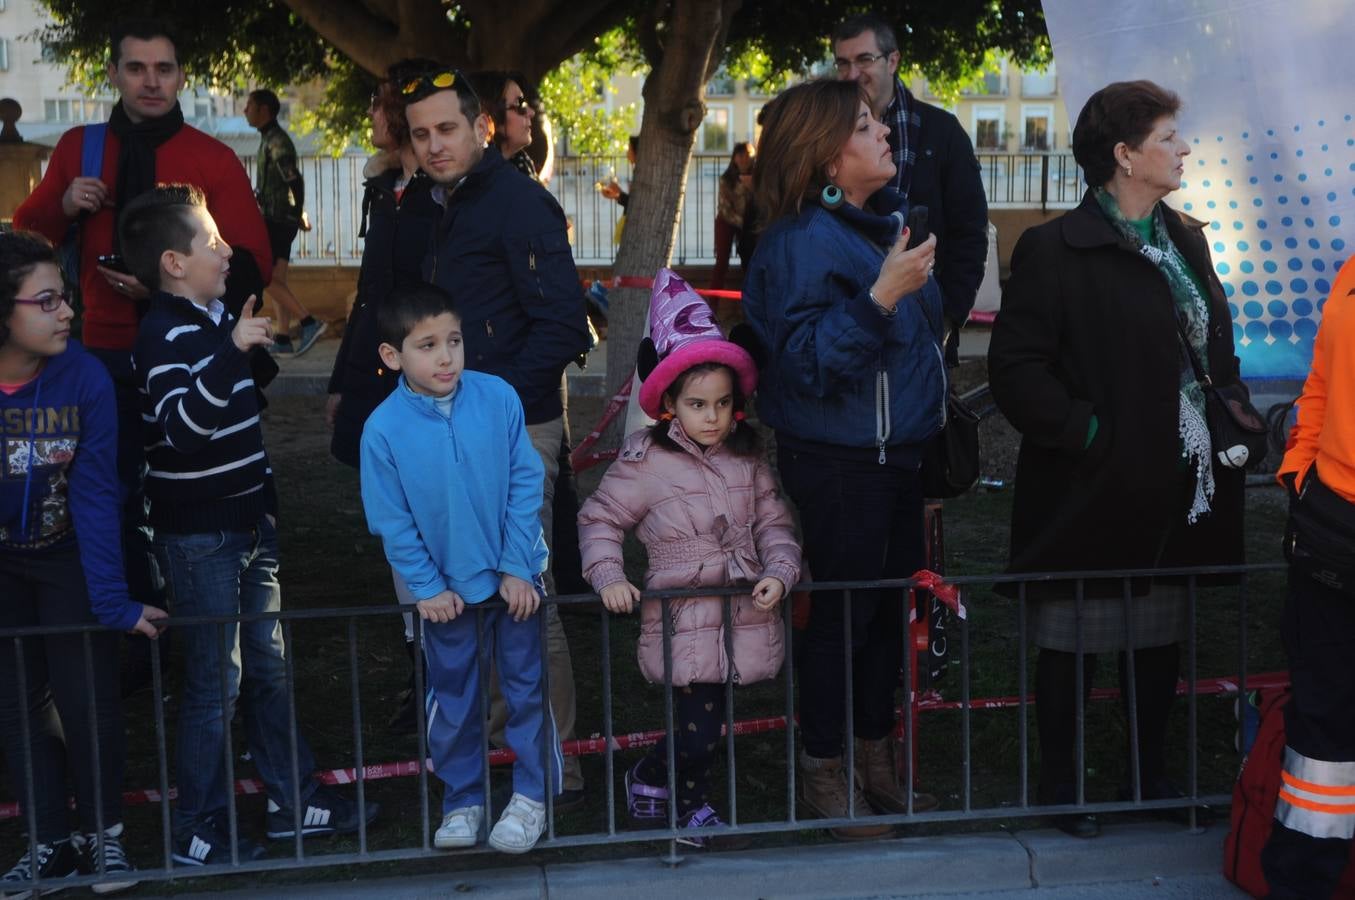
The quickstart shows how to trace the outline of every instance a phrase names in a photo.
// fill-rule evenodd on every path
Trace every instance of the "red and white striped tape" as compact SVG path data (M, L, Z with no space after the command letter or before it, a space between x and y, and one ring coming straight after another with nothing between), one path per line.
M372 781L415 776L420 772L417 760L366 765L362 770L363 781ZM735 721L734 729L735 736L745 736L783 730L787 726L784 715ZM616 751L652 746L665 735L660 729L615 735L611 739L611 750ZM563 753L569 756L600 755L606 752L609 743L603 736L562 742ZM1203 696L1237 694L1238 680L1229 676L1197 680L1195 694ZM1273 690L1288 686L1290 682L1288 672L1268 672L1248 676L1247 687L1256 690ZM965 706L962 701L943 701L936 692L928 692L920 697L916 705L918 711L956 710ZM161 802L161 792L156 789L136 789L123 792L123 802L127 807ZM355 783L359 777L355 768L342 768L318 772L317 777L326 784L343 785ZM998 709L1016 707L1021 700L1018 696L970 699L970 709ZM261 795L266 787L256 778L236 780L237 795ZM491 766L508 765L516 759L512 751L505 749L490 750L489 759ZM20 817L18 803L0 804L0 821ZM1092 691L1092 700L1118 699L1119 690L1099 687ZM1177 694L1187 694L1188 685L1180 681ZM177 797L176 791L171 785L168 794L170 801ZM432 771L431 759L424 763Z

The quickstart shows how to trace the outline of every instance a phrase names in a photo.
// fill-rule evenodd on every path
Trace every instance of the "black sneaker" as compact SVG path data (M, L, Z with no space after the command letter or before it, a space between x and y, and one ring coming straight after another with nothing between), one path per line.
M140 882L134 875L136 870L128 858L120 840L124 830L123 823L118 823L104 830L104 835L101 845L95 832L78 835L87 874L101 875L107 880L91 886L93 892L100 895L112 894L130 889ZM102 874L99 868L102 861Z
M80 876L80 853L71 838L49 843L36 844L37 862L35 867L31 850L26 851L16 864L0 878L0 896L14 900L49 894L64 890L63 886L55 884L48 886L45 882ZM38 891L30 886L36 875L45 883Z
M227 828L220 827L223 823L212 819L201 823L184 839L175 841L172 857L175 862L187 866L198 866L224 864L231 865L231 848ZM264 848L248 838L240 836L237 843L239 863L258 861L266 855Z
M357 804L333 788L322 783L307 801L301 815L302 837L357 832L361 818ZM292 811L280 806L270 799L268 803L267 822L267 837L275 840L295 837L295 817ZM365 804L366 822L369 826L379 813L379 804L369 801Z

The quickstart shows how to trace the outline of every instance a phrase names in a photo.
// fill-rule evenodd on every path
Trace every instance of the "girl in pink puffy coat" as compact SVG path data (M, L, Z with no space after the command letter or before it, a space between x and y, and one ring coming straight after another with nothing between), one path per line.
M745 350L722 339L704 302L677 275L662 269L651 301L651 357L659 360L641 386L640 405L658 424L630 435L596 491L579 511L579 528L585 575L610 612L630 613L641 594L625 577L622 553L623 534L633 529L648 551L647 590L750 585L749 592L728 598L730 633L726 642L725 600L717 596L670 600L671 673L675 705L676 798L670 798L666 742L662 741L625 775L629 813L638 824L667 825L670 802L676 802L679 827L694 831L680 841L699 848L709 841L694 830L722 823L708 801L709 772L719 746L725 715L725 681L747 684L775 677L785 656L779 602L799 578L801 554L790 513L781 498L755 431L743 421L742 404L756 384L756 368ZM649 599L641 605L640 670L650 682L664 683L663 603Z

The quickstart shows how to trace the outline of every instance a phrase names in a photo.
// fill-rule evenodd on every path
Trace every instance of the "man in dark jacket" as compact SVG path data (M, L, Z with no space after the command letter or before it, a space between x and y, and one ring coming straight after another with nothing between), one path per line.
M589 348L589 337L580 283L567 237L564 211L545 189L504 160L495 145L486 146L489 126L478 99L460 72L434 69L399 86L407 100L406 115L416 159L435 184L433 195L444 211L424 266L424 278L455 296L461 316L466 368L500 376L516 390L523 404L528 433L546 468L540 518L549 543L558 456L564 435L562 390L565 366ZM556 605L546 605L551 703L560 735L566 741L573 738L575 707L572 664ZM567 757L561 807L582 798L582 781L576 757ZM554 583L546 572L547 591L554 594Z
M890 128L888 140L898 171L889 186L901 192L911 205L928 207L928 230L937 236L935 276L941 288L948 334L947 360L952 366L958 363L958 329L967 320L983 278L987 256L988 213L980 169L970 140L954 114L917 100L898 78L900 54L893 29L880 18L867 14L845 19L832 34L838 78L858 81L866 91L872 114Z

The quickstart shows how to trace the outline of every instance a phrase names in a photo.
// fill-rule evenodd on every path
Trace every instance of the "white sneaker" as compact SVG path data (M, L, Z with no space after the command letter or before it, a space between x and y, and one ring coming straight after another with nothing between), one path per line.
M489 836L488 844L493 848L505 853L516 854L525 853L533 848L544 831L546 823L546 808L544 802L532 801L516 791Z
M484 814L484 806L477 805L455 809L446 815L434 836L434 846L439 849L452 849L473 847L477 843Z

